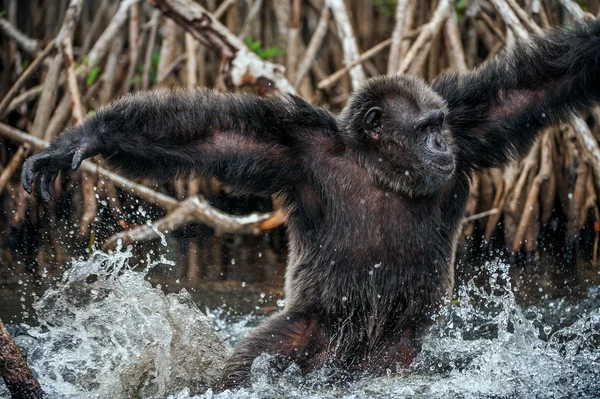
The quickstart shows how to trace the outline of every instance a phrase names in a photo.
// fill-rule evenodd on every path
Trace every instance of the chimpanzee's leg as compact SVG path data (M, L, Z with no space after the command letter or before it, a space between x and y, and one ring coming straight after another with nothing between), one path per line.
M303 373L307 373L323 365L326 358L329 340L323 327L316 316L290 312L283 312L268 319L240 343L227 363L223 372L220 385L220 389L231 388L248 384L250 380L251 367L255 358L264 353L282 356L291 363L296 363L301 369Z
M371 375L376 376L386 375L388 373L408 369L420 351L421 343L419 337L423 336L418 334L416 329L412 327L406 327L399 331L394 333L390 332L383 342L371 344L368 348L363 348L364 352L357 352L358 357L351 361L345 369L354 372L365 372Z

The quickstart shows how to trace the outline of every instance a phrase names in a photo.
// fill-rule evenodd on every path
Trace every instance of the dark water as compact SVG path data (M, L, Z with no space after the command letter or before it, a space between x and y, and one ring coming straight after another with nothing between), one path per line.
M69 262L69 252L60 259L49 249L47 255L18 256L5 250L0 255L4 261L0 271L0 316L6 323L23 324L28 333L17 338L44 387L58 397L81 398L130 397L120 388L131 364L139 363L140 354L155 360L154 394L146 397L190 397L190 390L169 384L169 370L184 367L174 354L167 337L189 322L184 314L178 320L161 313L170 293L189 300L208 315L223 339L234 345L265 317L283 307L283 282L285 270L284 243L276 250L269 237L222 237L193 242L191 252L188 239L175 236L110 254L100 254L102 262L92 259ZM409 372L382 378L340 378L338 370L324 370L303 378L293 367L281 375L268 369L268 359L256 360L252 388L215 394L210 391L198 396L204 398L261 398L294 397L332 398L401 398L405 397L442 398L453 397L484 398L538 397L543 398L600 397L600 299L599 268L584 260L566 267L561 258L547 253L514 263L500 252L494 251L476 259L464 257L457 262L457 281L454 300L441 311L446 321L433 330L417 360ZM118 294L100 300L93 306L73 309L68 322L41 320L35 315L44 315L43 295L53 293L66 298L76 294L60 286L66 269L76 269L102 279L104 286ZM89 331L105 331L119 339L119 350L106 350ZM128 309L155 303L156 317L133 321ZM49 247L57 238L44 231ZM196 263L190 262L190 256L198 258ZM43 321L45 328L34 327ZM157 263L148 271L146 266Z

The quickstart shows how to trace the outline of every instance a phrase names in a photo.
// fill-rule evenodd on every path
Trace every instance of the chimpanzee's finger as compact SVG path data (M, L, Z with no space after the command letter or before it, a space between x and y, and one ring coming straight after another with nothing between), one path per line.
M36 174L36 184L38 192L40 197L44 202L48 202L50 199L49 178L48 173L44 172Z
M48 187L48 193L50 198L54 197L55 189L55 183L59 172L58 172L53 171L48 173L48 183L47 181Z
M81 147L76 150L76 151L72 160L71 166L73 170L77 170L81 164L84 159L84 149L85 148Z
M34 163L34 157L29 157L31 158L27 159L23 165L21 178L22 184L24 188L27 193L31 194L32 190L32 185L34 177L33 167Z
M24 188L28 193L32 193L32 185L34 181L37 174L45 167L46 167L51 160L51 155L46 152L41 153L30 157L24 164L22 174L22 183Z

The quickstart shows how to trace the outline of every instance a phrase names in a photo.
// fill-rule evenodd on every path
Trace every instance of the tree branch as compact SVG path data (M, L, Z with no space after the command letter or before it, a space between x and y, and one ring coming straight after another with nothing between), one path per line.
M30 55L35 56L39 50L40 44L39 40L33 39L28 37L20 31L7 20L4 18L0 18L0 30L2 30L4 34L15 41L19 47L21 47L24 51Z
M430 21L421 31L421 32L412 46L402 61L397 72L401 74L406 73L413 62L424 51L429 48L429 44L436 36L452 10L452 2L449 0L441 0Z
M345 5L343 0L327 0L326 5L330 8L336 24L337 30L341 40L344 54L344 64L347 66L352 64L358 59L360 54L356 40ZM360 87L366 78L366 77L361 65L355 63L355 66L350 69L350 74L352 82L352 86L354 90Z
M19 349L5 327L0 318L0 377L2 377L12 397L18 399L42 399L47 398L38 382L27 365Z
M253 213L245 216L232 216L224 213L211 206L204 197L198 195L186 199L175 209L166 216L160 219L154 221L149 225L144 225L115 234L108 239L103 246L104 250L115 248L119 239L125 244L133 242L141 242L159 238L162 233L171 232L178 227L189 223L198 222L202 223L222 233L252 233L259 230L261 222L269 219L270 214Z
M4 117L7 109L11 101L26 81L37 69L42 63L47 56L54 50L55 46L55 41L53 40L48 43L42 52L41 52L21 75L7 93L4 97L0 103L0 119Z
M285 67L263 60L248 49L246 45L229 30L217 20L215 16L197 3L191 0L146 0L151 4L157 7L167 16L175 21L205 45L220 53L223 59L221 70L226 78L226 84L231 87L240 87L248 85L257 86L262 93L267 93L276 89L283 92L295 93L294 89L285 76Z

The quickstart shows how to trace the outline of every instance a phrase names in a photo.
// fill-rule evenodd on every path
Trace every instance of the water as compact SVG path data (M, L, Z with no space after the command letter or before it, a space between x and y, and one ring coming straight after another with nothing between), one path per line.
M197 307L187 291L165 295L159 286L154 288L146 279L146 273L134 272L130 263L133 254L129 249L108 254L97 252L88 259L74 262L54 288L47 290L34 306L39 326L28 328L24 325L22 334L15 337L15 341L22 347L30 365L44 388L53 398L90 398L163 397L190 386L195 391L204 391L219 374L219 369L232 348L214 333L212 323ZM163 259L156 261L148 259L146 263L149 268L171 263Z
M33 305L40 326L25 328L16 338L43 387L55 398L118 398L135 397L206 398L481 398L600 398L600 320L599 289L593 286L576 304L560 299L543 301L544 307L522 307L517 302L509 265L498 260L485 263L476 276L458 287L456 298L441 311L444 321L432 329L420 354L408 372L376 378L346 374L343 370L323 369L303 378L294 365L281 374L269 368L269 356L258 358L253 365L252 387L216 393L208 388L228 353L265 315L232 315L224 308L205 309L207 316L202 315L186 290L168 295L148 282L146 272L132 271L130 249L109 254L96 253L89 259L74 262L57 285L49 290ZM146 264L160 269L167 261L148 258Z

